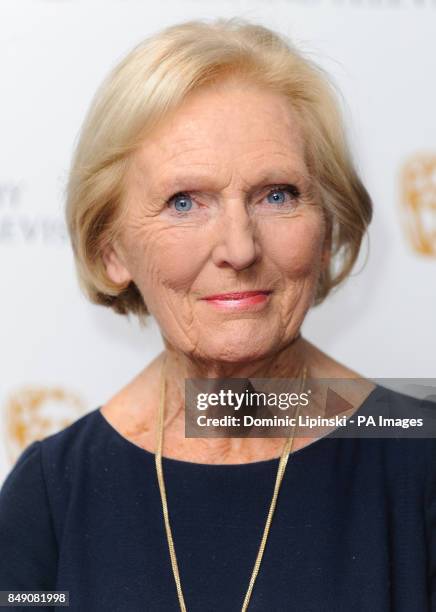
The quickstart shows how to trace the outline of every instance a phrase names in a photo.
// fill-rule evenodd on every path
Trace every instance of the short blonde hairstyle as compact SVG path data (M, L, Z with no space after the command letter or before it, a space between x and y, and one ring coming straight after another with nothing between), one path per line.
M109 306L119 314L136 314L143 325L149 313L142 297L133 281L120 285L113 283L107 275L102 253L117 237L126 207L122 205L126 172L131 156L155 126L180 105L188 93L231 76L249 80L286 96L298 116L304 137L306 162L317 199L325 214L332 255L328 267L321 273L313 305L321 303L332 289L344 280L351 271L358 255L363 236L372 216L372 201L355 168L345 134L344 123L335 87L323 69L306 57L284 35L238 17L229 19L193 20L168 27L141 42L113 69L98 90L85 119L73 157L67 188L66 219L73 250L80 287L93 303Z

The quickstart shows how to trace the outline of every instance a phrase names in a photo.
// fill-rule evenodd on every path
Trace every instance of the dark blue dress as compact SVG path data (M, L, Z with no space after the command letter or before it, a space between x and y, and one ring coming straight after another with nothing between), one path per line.
M436 611L436 443L435 439L381 439L332 437L331 433L290 455L261 567L248 608L249 612L417 612ZM69 590L71 612L177 612L179 608L166 537L153 454L128 441L95 409L63 430L25 448L0 491L0 590ZM210 465L163 458L163 466L172 529L187 612L239 612L247 590L273 492L279 458L240 465ZM358 409L359 414L370 412L379 393L387 390L379 385ZM395 404L412 406L413 398L389 391Z

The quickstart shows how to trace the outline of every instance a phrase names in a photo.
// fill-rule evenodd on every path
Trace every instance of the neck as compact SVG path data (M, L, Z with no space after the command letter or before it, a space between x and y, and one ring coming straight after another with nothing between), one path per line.
M172 397L180 399L184 397L185 379L194 378L211 379L211 391L213 386L212 379L227 378L291 378L300 376L303 366L307 365L308 351L308 344L300 333L279 351L259 359L245 362L219 362L196 358L180 352L164 339L165 351L160 355L161 366L164 359L166 360L167 403L168 405ZM170 414L169 409L165 413Z
M177 351L169 343L165 342L166 349L159 358L161 368L165 359L166 391L164 413L164 457L166 448L182 444L186 455L205 462L243 462L278 456L284 440L276 438L185 438L185 378L213 379L218 378L299 378L305 364L310 369L308 344L299 334L279 352L255 361L243 363L221 363L197 359ZM207 390L213 391L213 381ZM219 380L214 385L219 387Z

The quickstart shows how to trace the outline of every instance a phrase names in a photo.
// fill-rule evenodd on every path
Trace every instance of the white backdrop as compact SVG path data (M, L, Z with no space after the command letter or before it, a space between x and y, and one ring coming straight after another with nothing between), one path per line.
M65 181L74 142L93 93L110 68L141 39L168 24L195 18L238 15L281 31L330 72L343 93L351 143L362 176L374 200L374 219L353 276L325 303L310 312L302 329L306 337L332 356L367 377L436 377L436 310L436 82L436 0L337 0L163 1L159 3L124 1L3 1L0 7L0 59L1 75L0 124L0 268L1 274L0 483L19 453L32 440L47 435L104 403L163 348L159 332L151 318L148 331L102 307L89 304L79 292L63 219ZM403 166L413 170L416 159L428 176L414 183L419 192L412 202L401 180ZM422 221L419 239L411 243L408 231Z

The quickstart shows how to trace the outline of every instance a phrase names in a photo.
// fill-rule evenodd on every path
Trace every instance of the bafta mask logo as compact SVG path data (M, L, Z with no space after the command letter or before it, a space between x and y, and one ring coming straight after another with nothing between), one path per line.
M436 155L430 154L418 154L406 160L400 171L401 207L401 218L407 240L413 250L418 253L425 256L436 257Z
M79 397L60 388L26 387L11 394L6 402L4 416L6 443L6 452L13 465L23 450L34 441L42 439L47 436L56 433L76 420L85 413L85 404Z

